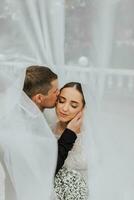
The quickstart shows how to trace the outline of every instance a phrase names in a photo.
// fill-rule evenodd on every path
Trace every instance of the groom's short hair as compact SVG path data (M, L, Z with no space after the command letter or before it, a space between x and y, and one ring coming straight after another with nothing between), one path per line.
M45 95L47 95L49 90L50 90L52 86L51 83L52 81L57 79L58 78L57 74L56 74L49 68L44 66L32 65L27 68L26 73L24 84L24 85L23 89L26 94L31 98L35 95L39 93L41 93Z

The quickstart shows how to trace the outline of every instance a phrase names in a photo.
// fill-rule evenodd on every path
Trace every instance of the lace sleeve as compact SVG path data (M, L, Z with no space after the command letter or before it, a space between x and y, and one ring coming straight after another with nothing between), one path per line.
M65 162L65 167L69 168L70 169L81 170L85 170L87 169L87 165L86 156L83 151L82 135L81 137L81 135L77 135L77 138L73 148L72 149L69 153L67 158Z

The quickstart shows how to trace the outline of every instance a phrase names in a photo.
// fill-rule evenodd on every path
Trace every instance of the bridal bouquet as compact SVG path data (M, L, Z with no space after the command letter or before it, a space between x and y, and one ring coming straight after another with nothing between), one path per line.
M87 198L87 188L85 180L83 178L80 173L74 170L70 170L65 168L62 168L57 174L55 178L54 184L54 188L57 195L58 200L86 200Z

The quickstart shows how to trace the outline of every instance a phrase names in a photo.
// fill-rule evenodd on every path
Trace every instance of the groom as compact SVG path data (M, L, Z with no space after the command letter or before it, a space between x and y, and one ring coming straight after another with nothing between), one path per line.
M38 107L42 112L46 108L54 108L59 94L58 83L58 76L52 71L47 67L43 66L34 65L27 68L26 73L26 75L24 83L24 87L23 89L24 91ZM56 174L62 166L63 166L64 162L68 155L68 153L72 148L75 141L77 137L76 134L79 133L80 128L82 121L81 113L80 113L71 121L70 121L65 130L61 136L58 141L58 157L57 161Z

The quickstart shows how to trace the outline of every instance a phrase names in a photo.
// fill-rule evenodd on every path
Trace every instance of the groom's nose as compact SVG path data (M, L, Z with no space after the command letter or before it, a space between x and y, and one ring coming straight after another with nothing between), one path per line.
M57 98L60 92L60 90L58 89L57 88L56 96Z
M60 90L58 88L57 91L56 95L58 98L58 96L60 92Z

